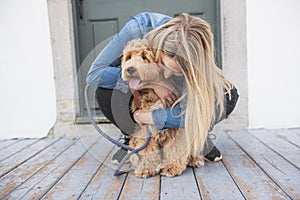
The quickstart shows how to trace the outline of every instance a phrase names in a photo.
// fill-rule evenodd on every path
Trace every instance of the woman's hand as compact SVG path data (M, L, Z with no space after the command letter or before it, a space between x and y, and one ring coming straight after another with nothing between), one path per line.
M176 96L171 89L161 84L157 83L152 83L147 85L147 88L152 88L161 100L163 104L164 107L166 107L166 101L169 101L171 105L172 104L177 100Z
M134 113L134 120L140 125L150 124L154 124L153 121L152 116L152 112L144 112L141 110L136 110Z

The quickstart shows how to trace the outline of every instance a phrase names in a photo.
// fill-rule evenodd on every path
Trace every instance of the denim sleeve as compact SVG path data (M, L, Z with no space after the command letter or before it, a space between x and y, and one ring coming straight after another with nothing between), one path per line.
M115 88L125 93L127 93L128 89L128 85L121 77L121 68L113 67L107 67L104 72L102 78L100 78L100 79L97 86L100 86L106 88Z
M164 130L172 128L183 128L184 126L184 124L185 114L182 114L182 110L180 106L176 106L172 109L170 108L155 110L152 112L152 116L155 128L158 130Z
M142 38L142 34L138 23L135 19L131 19L122 29L118 34L116 34L100 53L92 64L90 69L88 72L86 80L87 84L91 85L95 85L106 88L113 88L118 89L126 93L128 90L128 86L126 82L121 78L121 69L117 67L120 65L122 52L126 44L131 40L137 38Z

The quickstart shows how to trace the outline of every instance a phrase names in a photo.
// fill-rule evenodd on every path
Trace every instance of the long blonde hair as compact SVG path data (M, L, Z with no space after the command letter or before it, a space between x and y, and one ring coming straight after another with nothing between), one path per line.
M170 57L174 58L179 66L186 81L187 87L184 95L187 95L187 103L185 113L185 133L190 150L190 156L198 156L203 149L207 134L214 122L221 118L225 108L224 101L224 92L230 94L231 85L222 72L216 65L214 51L214 38L209 23L200 18L194 17L184 13L155 29L148 34L148 38L155 54L157 61L161 52ZM182 96L179 101L183 100L185 96ZM217 117L216 110L219 113Z

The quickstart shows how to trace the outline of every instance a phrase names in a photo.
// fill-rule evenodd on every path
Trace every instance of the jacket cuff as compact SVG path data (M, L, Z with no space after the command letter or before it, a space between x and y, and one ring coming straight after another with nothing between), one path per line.
M160 109L158 110L154 110L152 113L152 117L154 125L154 127L158 130L163 130L166 124L167 116L167 114L165 110L164 109Z
M128 83L122 79L121 74L120 72L115 89L117 89L124 93L128 93L129 90Z

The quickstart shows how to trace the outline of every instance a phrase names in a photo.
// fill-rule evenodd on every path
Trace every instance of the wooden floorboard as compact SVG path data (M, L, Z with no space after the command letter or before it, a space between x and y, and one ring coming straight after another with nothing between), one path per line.
M132 174L134 173L130 173L127 177L120 195L120 199L143 199L147 200L154 199L159 199L160 191L159 193L160 187L160 177L158 176L152 177L147 179L143 179L137 178ZM133 191L132 187L133 188L135 189Z
M8 139L6 140L0 140L1 141L0 146L0 151L17 142L18 142L22 141L19 139Z
M290 197L294 199L300 199L299 193L294 192L295 188L300 188L299 170L284 159L279 155L272 150L265 147L263 143L262 143L256 138L250 134L245 131L240 132L231 132L230 135L241 147L262 170L265 174L269 176L273 182L277 184L281 189L283 191Z
M299 156L300 158L300 153L299 148L293 145L292 145L287 141L283 139L278 137L274 137L274 133L273 132L268 130L263 129L261 130L253 130L249 131L251 134L257 138L268 147L270 148L288 161L292 164L299 169L300 169L300 161Z
M243 195L240 191L238 186L236 184L224 165L222 161L217 163L205 163L205 167L201 168L196 168L194 169L197 180L202 197L206 199L244 199Z
M23 186L11 193L10 197L14 198L18 197L24 199L37 199L43 197L63 178L87 152L89 150L78 141L68 149L54 160L51 162L44 168L29 179L23 184ZM94 145L97 139L87 139L87 148L89 148Z
M274 130L270 131L277 137L287 141L288 142L293 145L297 147L298 148L300 148L300 131L297 131L297 129L277 129L279 130Z
M9 195L12 191L17 189L22 186L23 183L39 171L43 169L43 167L47 166L47 164L53 160L59 155L66 149L72 145L72 143L70 140L62 139L48 148L42 153L31 159L14 169L4 176L0 178L0 197L4 197L5 195Z
M55 139L46 139L40 140L32 145L24 149L16 154L9 156L4 162L0 164L0 178L23 163L37 155L61 139L62 138L59 138Z
M78 199L89 183L89 180L94 176L98 169L111 151L112 149L111 145L106 141L102 141L105 139L101 137L101 139L87 151L65 176L54 185L52 189L45 195L45 199L57 199L62 196L66 196L71 197L68 199Z
M12 156L27 148L28 148L33 144L39 141L39 139L23 139L25 140L21 140L18 142L14 143L6 148L2 149L0 152L0 162L5 161L3 160L7 159Z
M117 166L110 163L112 156L118 149L99 135L94 135L72 139L68 138L17 139L5 140L0 140L0 199L129 199L160 199L164 200L189 199L300 199L300 175L299 164L300 129L281 129L273 130L259 129L255 130L229 131L223 132L215 143L223 155L223 161L216 163L207 163L201 168L189 168L180 176L171 178L160 176L144 179L136 178L133 173L125 174L117 177L113 175ZM120 138L115 130L106 124L106 131L113 130L115 139Z
M122 190L122 188L126 179L127 175L125 174L122 175L117 177L113 176L114 170L114 169L106 165L101 165L101 166L97 171L97 172L90 183L89 184L86 189L82 194L80 198L81 199L85 200L86 199L117 199L119 196Z
M273 182L249 156L236 144L230 136L226 134L222 140L217 144L224 157L223 161L227 169L236 183L243 194L247 199L263 199L261 198L270 199L286 199L288 198L282 190Z

